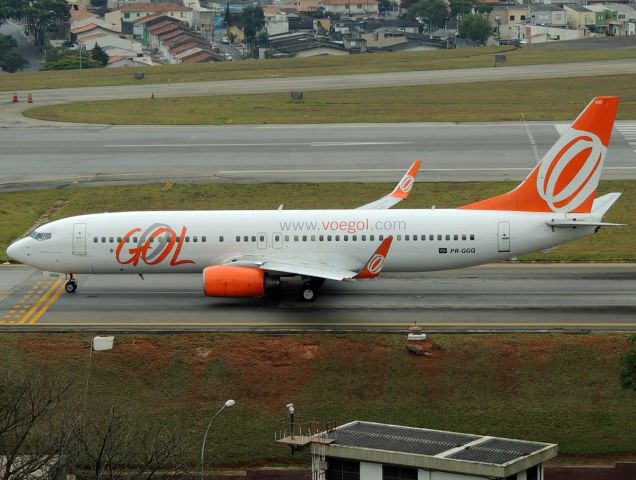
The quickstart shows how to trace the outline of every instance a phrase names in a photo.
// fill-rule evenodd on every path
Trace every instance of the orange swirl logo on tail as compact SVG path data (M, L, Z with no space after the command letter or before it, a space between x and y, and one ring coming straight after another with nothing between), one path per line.
M129 264L136 266L141 262L147 265L157 265L165 261L170 257L169 264L173 266L184 264L194 264L194 261L187 259L179 260L179 256L181 252L187 233L187 228L183 226L179 237L170 226L163 224L153 224L142 233L142 228L134 228L127 233L120 241L116 250L115 254L117 262L121 264ZM136 233L140 233L135 246L125 251L126 245L134 239Z
M554 159L550 162L541 162L537 177L537 189L539 194L546 202L553 212L566 212L575 210L593 195L599 182L603 163L607 149L602 143L598 136L592 133L579 131L572 129L564 134L551 149L546 156Z

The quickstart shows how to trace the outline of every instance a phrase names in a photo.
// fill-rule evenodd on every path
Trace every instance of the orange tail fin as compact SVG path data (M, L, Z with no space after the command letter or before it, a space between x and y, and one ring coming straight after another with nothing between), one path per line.
M619 97L607 97L595 97L566 131L546 154L526 179L516 188L508 193L461 207L463 209L550 212L566 212L587 213L591 211L602 169L619 103Z

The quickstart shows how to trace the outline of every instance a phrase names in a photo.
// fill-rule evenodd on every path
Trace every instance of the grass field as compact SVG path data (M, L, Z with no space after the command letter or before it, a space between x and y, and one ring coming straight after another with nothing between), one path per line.
M133 69L120 68L65 71L25 72L0 76L0 91L6 91L48 88L64 88L90 86L166 83L217 80L347 74L484 67L493 67L495 52L507 52L506 66L636 58L636 49L624 47L566 50L526 47L519 49L508 47L481 47L450 50L395 53L380 53L346 56L332 56L276 60L255 60L236 62L209 63L196 65L168 65L135 69L145 73L145 78L142 82L133 78Z
M73 103L40 107L26 111L25 115L35 118L56 121L110 124L247 124L280 123L290 124L311 123L449 121L517 121L524 113L526 120L572 120L595 95L617 95L622 98L618 118L636 119L636 75L620 75L608 77L596 77L441 85L305 92L305 99L302 103L290 101L289 93L124 100Z
M117 335L113 352L93 352L86 408L95 414L114 404L142 421L178 425L186 434L190 464L196 472L200 444L207 420L230 397L238 403L216 420L206 451L210 466L223 467L306 462L303 456L290 456L288 449L273 442L278 419L284 418L286 403L293 402L299 415L314 418L330 418L341 424L356 419L559 443L561 455L576 455L579 462L602 463L602 455L636 459L636 394L621 389L618 382L619 356L630 348L626 334L565 335L561 334L434 335L433 357L416 357L407 353L403 335L309 335L287 336L247 334L194 334L180 335ZM82 398L88 371L89 335L0 334L0 374L16 379L23 371L77 372L76 398Z
M171 191L164 192L161 185L144 185L86 188L70 188L0 194L0 260L6 260L6 247L11 241L25 232L57 201L67 201L65 205L52 215L52 219L87 213L96 213L108 211L180 209L273 209L283 202L286 209L323 208L353 208L383 196L394 187L390 184L338 184L275 184L241 185L231 184L175 185ZM562 261L636 261L636 243L633 238L636 221L636 181L604 181L600 183L599 194L617 191L624 194L606 217L606 221L624 223L629 226L602 229L598 234L566 245L549 254L535 254L528 256L523 260ZM408 200L399 204L397 208L430 208L433 204L438 208L452 208L505 192L516 186L516 182L466 182L462 183L422 183L416 186Z

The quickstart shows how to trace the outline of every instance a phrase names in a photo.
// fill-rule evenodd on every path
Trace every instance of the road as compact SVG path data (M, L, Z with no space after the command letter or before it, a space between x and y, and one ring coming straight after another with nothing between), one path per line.
M0 140L3 150L0 160L0 191L80 184L93 185L166 181L169 177L179 182L255 182L396 181L413 160L420 158L425 161L418 181L515 180L523 179L535 163L535 153L541 156L558 137L558 130L553 123L529 123L528 130L520 123L487 124L380 124L174 127L160 126L101 127L97 126L10 128L0 129ZM620 122L607 157L603 179L636 178L636 122Z
M303 303L297 300L293 284L277 296L261 299L216 299L203 297L200 275L149 275L143 280L136 276L84 275L79 277L79 290L74 294L63 293L64 281L50 278L28 267L0 267L0 331L20 330L173 331L203 330L298 331L404 331L416 323L427 331L572 330L636 330L636 264L564 264L532 265L503 264L424 274L385 275L380 280L349 283L327 282L315 303Z
M479 68L427 71L395 72L383 73L270 78L155 84L141 84L118 86L82 87L70 89L47 89L31 91L37 104L64 103L62 102L139 98L150 97L152 93L156 97L202 96L280 92L343 89L440 84L451 84L477 82L526 80L545 78L569 78L587 76L605 76L636 73L636 60L620 60L568 63L560 64ZM0 103L0 118L5 118L14 111L7 103L9 97L5 95ZM25 108L24 104L18 104L14 109ZM27 91L17 92L25 96Z

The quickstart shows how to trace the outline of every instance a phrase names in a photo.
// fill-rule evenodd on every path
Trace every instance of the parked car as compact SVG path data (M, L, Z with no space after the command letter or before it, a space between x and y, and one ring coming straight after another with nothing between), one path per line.
M224 57L226 61L232 61L233 59L233 57L228 53L224 53Z
M229 38L227 36L223 36L221 40L221 43L224 44L229 44L230 42L229 43Z

